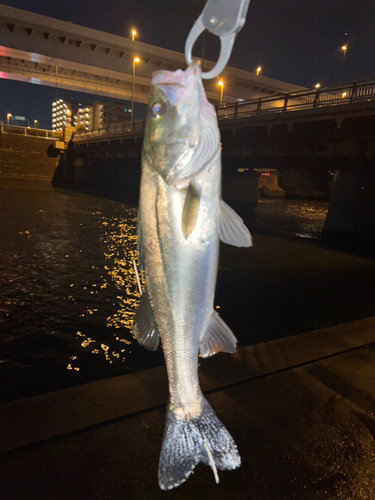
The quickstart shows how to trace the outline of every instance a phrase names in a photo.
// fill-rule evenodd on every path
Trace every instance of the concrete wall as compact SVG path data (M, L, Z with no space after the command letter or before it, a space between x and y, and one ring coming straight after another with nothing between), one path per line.
M47 148L53 141L47 139L4 134L0 134L0 181L10 180L11 181L19 181L23 180L32 181L50 181L52 177L59 158L47 158Z
M362 244L367 245L371 245L374 249L375 241L375 173L339 173L335 182L333 193L324 227L323 236L327 239L333 239L345 241L355 247Z
M105 196L132 204L137 204L139 199L139 194L141 167L140 158L128 158L96 157L88 158L76 156L74 150L70 150L61 156L52 178L52 184L58 187L77 188L99 195Z

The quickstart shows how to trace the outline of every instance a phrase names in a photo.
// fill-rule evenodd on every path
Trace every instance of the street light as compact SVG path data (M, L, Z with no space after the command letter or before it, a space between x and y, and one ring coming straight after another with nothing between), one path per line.
M12 116L11 112L10 114L9 112L7 115L7 125L9 125L9 120Z
M30 121L29 120L25 118L25 119L28 123L28 128L30 128Z
M319 89L321 86L320 82L319 84L318 82L315 86L316 89Z
M134 118L133 114L134 102L134 92L135 74L135 64L141 60L137 57L136 56L133 60L132 82L132 86L131 105L131 119L133 124Z
M38 120L34 119L34 127L35 129L38 122Z
M136 30L132 29L134 30L131 31L132 41L134 41L135 37L137 34Z
M345 45L341 47L341 51L342 49L344 54L343 56L343 60L345 63L345 58L347 49L347 45Z
M223 99L223 90L224 86L222 81L220 80L218 83L218 84L220 87L220 105L222 105Z
M261 71L262 68L259 66L256 71L256 74L259 75Z

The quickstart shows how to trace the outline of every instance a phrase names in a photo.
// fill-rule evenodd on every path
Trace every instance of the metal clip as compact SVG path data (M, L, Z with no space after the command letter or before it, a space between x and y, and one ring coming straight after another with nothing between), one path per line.
M206 29L220 38L221 44L220 56L214 68L207 72L201 73L201 78L206 79L210 79L219 75L225 67L230 57L236 36L243 26L245 22L250 0L208 0L201 14L195 23L188 36L185 46L185 54L188 65L192 62L192 49L196 41L202 32Z

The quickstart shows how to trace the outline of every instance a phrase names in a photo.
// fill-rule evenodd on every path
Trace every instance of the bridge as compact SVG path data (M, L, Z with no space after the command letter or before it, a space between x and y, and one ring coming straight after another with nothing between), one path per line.
M8 125L9 124L0 123L0 134L11 135L44 139L50 141L62 141L63 138L61 133L49 130L32 127Z
M298 164L320 166L318 170L347 170L357 164L358 155L370 159L375 158L375 79L319 89L292 93L279 97L256 99L216 107L223 148L223 155L233 167L260 168L294 168L301 170ZM88 131L79 129L74 135L74 147L77 152L99 156L103 155L117 157L140 157L142 140L147 119L114 124L107 127Z
M115 98L130 100L132 93L133 59L138 56L141 60L136 66L134 84L134 101L147 103L151 76L154 71L160 69L174 70L187 67L184 54L74 24L0 4L0 78L9 79L79 91ZM225 83L224 102L233 102L299 91L301 87L233 68L227 67L221 76ZM205 81L206 94L212 102L219 103L220 91L216 81ZM214 63L205 60L205 70L211 69Z
M330 196L330 191L334 188L324 232L326 238L341 239L372 248L375 243L375 127L375 79L321 89L291 93L276 97L251 100L217 107L222 144L223 195L232 205L240 204L240 212L251 201L256 201L258 181L253 169L277 169L280 186L290 195L305 197ZM68 151L69 167L63 166L60 170L60 181L68 178L71 182L119 188L129 195L139 190L140 161L145 120L140 120L93 131L77 131Z
M375 160L375 79L308 91L296 92L273 98L256 99L216 107L223 149L222 157L224 173L230 171L234 173L239 169L253 170L255 168L277 168L283 177L283 188L295 189L299 186L308 190L328 191L330 177L326 173L336 171L358 171L359 164ZM72 145L76 155L90 162L105 158L125 158L140 162L141 151L146 119L122 123L89 131L81 130L75 132Z
M295 123L330 120L336 120L339 129L346 118L373 115L375 104L375 80L371 80L342 84L321 89L288 93L281 96L255 99L217 106L216 111L221 131L230 129L235 133L239 128L266 126L268 133L273 125L285 125L289 132ZM74 143L102 140L108 140L121 137L142 137L145 129L146 119L141 119L127 122L112 124L106 127L89 130L78 130L74 135Z

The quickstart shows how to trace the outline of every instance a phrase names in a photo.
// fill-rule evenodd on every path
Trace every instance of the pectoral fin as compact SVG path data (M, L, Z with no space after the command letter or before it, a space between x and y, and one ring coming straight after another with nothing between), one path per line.
M216 311L213 311L209 325L202 339L200 340L199 353L201 357L208 357L220 352L234 353L236 350L237 339L236 338L230 329L220 317Z
M182 231L185 239L190 235L195 228L198 216L200 201L200 194L196 188L195 188L191 183L187 189L185 201L182 213L182 218L181 222L182 226Z
M222 200L221 199L219 207L220 208L219 217L219 236L222 242L239 247L248 247L252 246L252 238L250 233L243 221L233 209Z
M144 347L149 350L152 351L156 350L160 341L159 335L153 313L153 312L147 291L146 289L142 295L139 307L136 312L133 323L132 332L137 341Z

